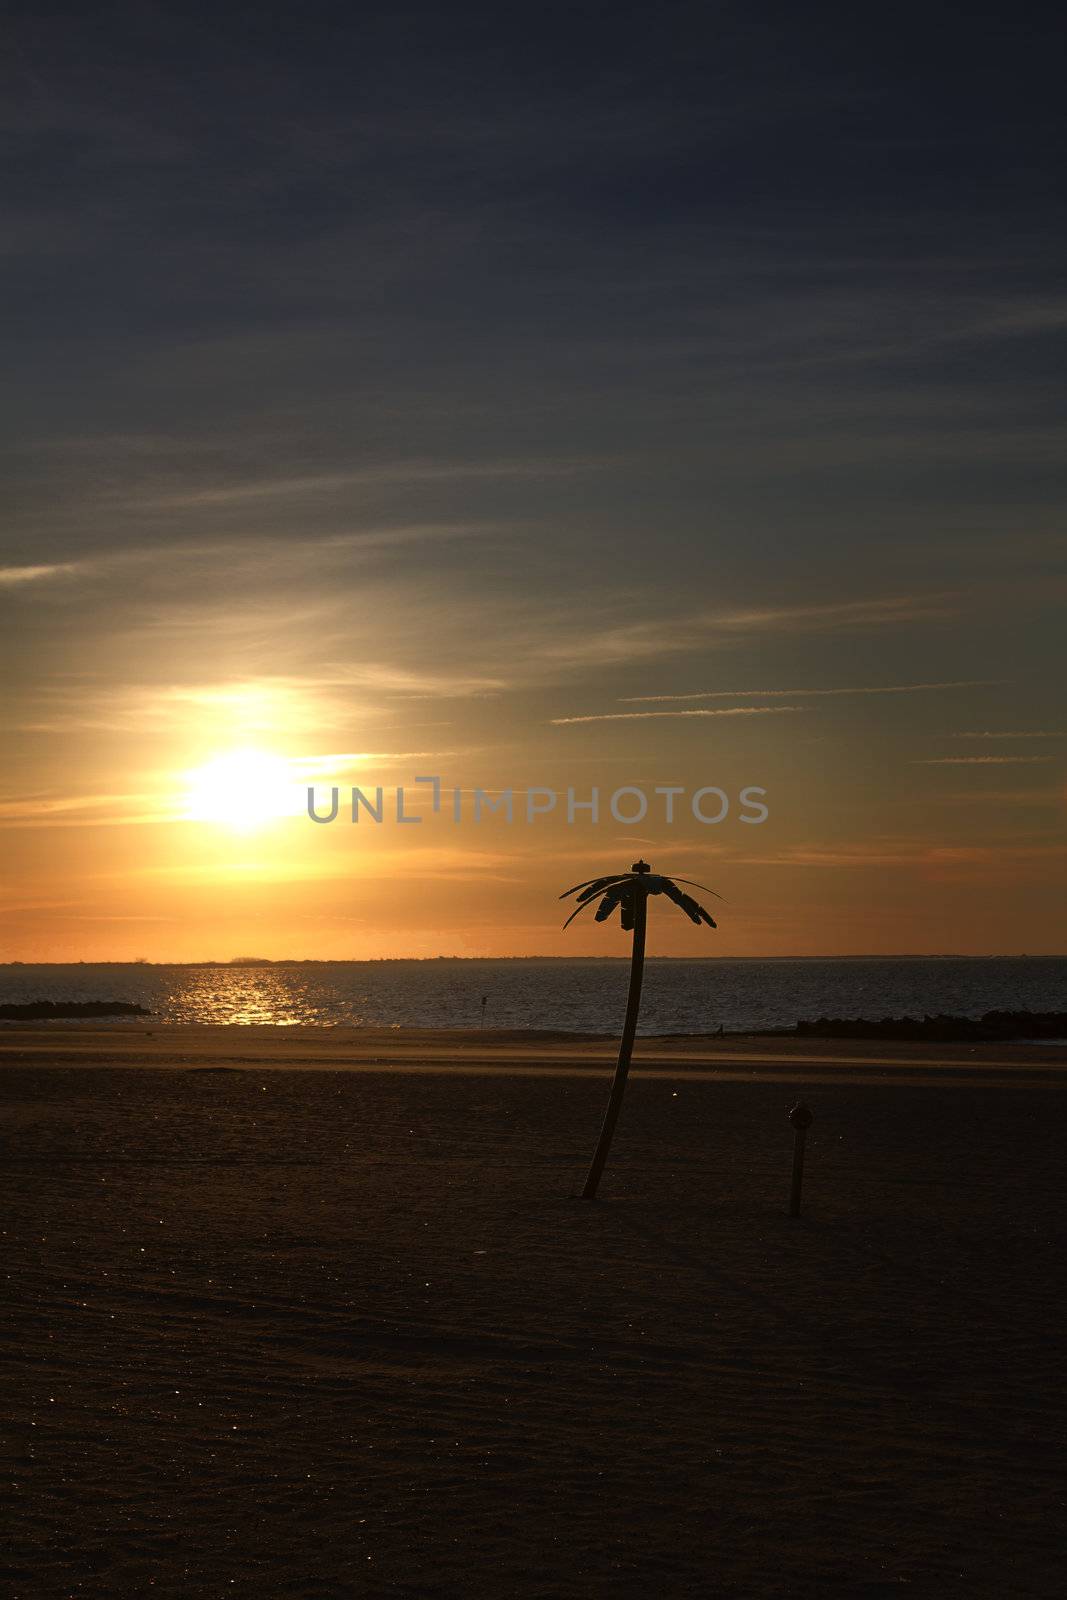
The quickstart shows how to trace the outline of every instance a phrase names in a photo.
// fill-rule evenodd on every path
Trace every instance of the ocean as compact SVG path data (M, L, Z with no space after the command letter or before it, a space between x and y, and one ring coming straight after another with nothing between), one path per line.
M318 962L212 966L132 964L0 965L0 1004L49 999L60 1001L121 1000L144 1005L158 1022L176 1024L372 1025L472 1028L482 1023L491 1028L535 1028L611 1034L621 1025L630 965L626 959L529 959ZM976 1018L989 1009L1067 1010L1067 957L853 958L649 960L646 965L640 1030L643 1034L728 1032L785 1027L824 1015L875 1018L944 1012Z

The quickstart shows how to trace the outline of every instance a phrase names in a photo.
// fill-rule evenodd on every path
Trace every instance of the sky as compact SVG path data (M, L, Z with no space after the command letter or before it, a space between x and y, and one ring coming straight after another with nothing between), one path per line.
M625 933L581 921L562 933L561 890L640 857L719 891L718 931L654 916L649 947L655 954L1058 953L1067 950L1065 579L1062 374L1066 317L1059 14L1050 7L615 5L41 5L14 4L4 70L6 387L0 556L0 961L626 954ZM383 791L383 823L347 820L351 786ZM649 799L643 819L617 821L608 801L623 786ZM697 820L691 797L718 788L731 804L721 823ZM309 784L324 806L338 787L339 819L317 826L305 813ZM742 789L762 789L766 820L742 822ZM555 809L525 821L531 786L557 794ZM476 788L516 807L473 818ZM658 787L682 790L668 823ZM601 813L566 811L598 789ZM395 820L395 787L418 822Z

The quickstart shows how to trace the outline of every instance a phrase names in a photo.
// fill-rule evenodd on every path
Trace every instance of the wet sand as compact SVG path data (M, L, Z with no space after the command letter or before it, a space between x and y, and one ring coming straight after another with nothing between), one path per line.
M15 1065L150 1068L225 1068L256 1070L329 1070L510 1071L602 1074L613 1069L619 1044L615 1038L556 1032L357 1027L193 1026L91 1023L0 1025L0 1068ZM705 1074L719 1078L839 1081L843 1076L897 1082L904 1076L939 1083L954 1075L982 1083L1031 1080L1058 1082L1067 1070L1067 1043L990 1042L977 1044L850 1040L764 1035L639 1037L634 1054L634 1075Z
M1026 1045L935 1046L778 1039L643 1040L599 1201L575 1199L598 1130L613 1062L612 1042L491 1033L49 1026L0 1029L0 1113L7 1150L2 1207L8 1296L3 1345L14 1528L0 1566L12 1596L440 1596L444 1597L1010 1595L1059 1594L1064 1520L1062 1165L1067 1131L1067 1047ZM785 1114L801 1095L814 1110L802 1218L786 1216L792 1135Z

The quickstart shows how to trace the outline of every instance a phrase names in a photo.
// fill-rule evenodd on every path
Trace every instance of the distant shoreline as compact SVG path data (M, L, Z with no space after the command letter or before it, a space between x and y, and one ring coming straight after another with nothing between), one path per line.
M630 957L626 955L575 955L357 957L318 958L247 958L226 960L152 961L79 960L66 962L13 960L0 963L0 970L15 968L69 968L73 967L160 968L231 970L301 966L478 964L513 962L571 964L597 962L629 965ZM938 952L930 953L783 955L750 956L728 955L676 956L652 955L646 958L649 963L719 964L724 962L753 963L932 961L1067 961L1067 952L1037 953L995 953L969 954Z
M643 1033L642 1038L664 1042L687 1040L759 1039L856 1040L926 1043L1020 1043L1036 1041L1062 1043L1067 1039L1067 1012L1017 1011L990 1011L977 1018L946 1014L911 1017L798 1019L792 1026ZM38 1024L138 1021L164 1027L189 1028L203 1024L166 1022L137 1004L120 1001L83 1002L49 1000L0 1006L0 1025L31 1026ZM483 1045L502 1040L532 1044L540 1041L609 1040L614 1034L601 1030L513 1027L480 1029L476 1036ZM313 1029L347 1027L356 1035L381 1031L381 1024L350 1024L331 1022L302 1024ZM437 1027L433 1034L468 1038L470 1030ZM397 1035L425 1032L421 1027L388 1029ZM267 1023L258 1025L289 1030L291 1023ZM219 1026L239 1028L248 1024L230 1022Z

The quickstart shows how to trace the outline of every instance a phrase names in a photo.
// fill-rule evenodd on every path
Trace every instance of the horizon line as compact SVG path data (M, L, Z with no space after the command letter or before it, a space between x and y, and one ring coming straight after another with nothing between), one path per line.
M0 970L13 967L67 967L76 966L257 968L268 966L412 963L448 961L463 962L517 961L613 961L630 963L630 954L551 955L541 954L471 956L442 954L437 956L234 958L223 959L201 958L187 960L109 959L100 960L40 961L15 959L0 962ZM645 959L650 962L745 961L947 960L1067 960L1067 952L900 952L879 952L754 955L703 955L697 956L649 955Z

